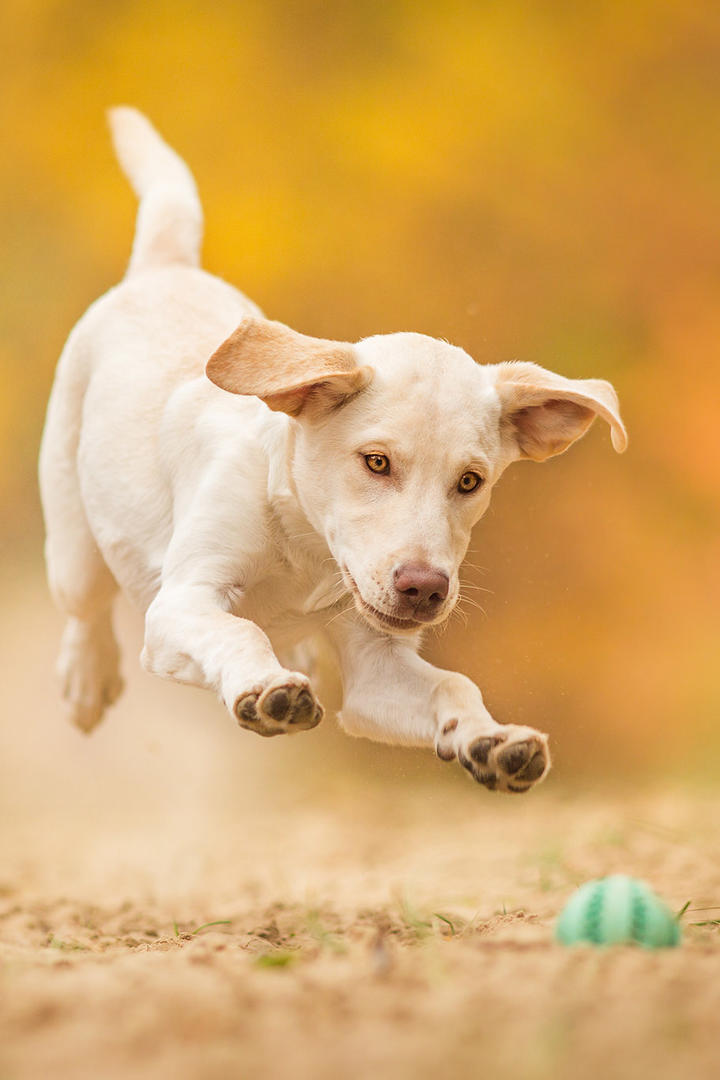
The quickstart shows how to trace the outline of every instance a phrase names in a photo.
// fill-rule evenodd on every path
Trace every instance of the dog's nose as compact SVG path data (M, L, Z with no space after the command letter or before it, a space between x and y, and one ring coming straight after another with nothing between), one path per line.
M449 593L449 578L447 573L424 565L407 563L397 567L394 572L394 586L403 610L421 621L432 619Z

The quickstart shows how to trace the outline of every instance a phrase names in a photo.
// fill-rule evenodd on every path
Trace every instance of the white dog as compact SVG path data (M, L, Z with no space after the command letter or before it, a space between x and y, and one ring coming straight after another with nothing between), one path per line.
M40 459L49 581L56 601L68 616L58 665L77 727L89 732L122 690L110 609L119 586L146 615L142 665L154 674L215 690L242 727L267 736L313 728L324 714L304 673L284 667L276 654L323 630L337 654L345 695L339 721L349 733L387 742L434 747L441 760L455 759L487 788L523 793L548 772L547 736L525 727L495 723L477 687L462 674L437 669L417 656L423 629L446 619L458 598L458 572L473 527L487 508L492 488L512 460L541 460L563 451L600 416L609 423L616 451L627 446L616 395L605 381L567 379L528 362L479 366L461 349L416 333L381 335L352 344L310 338L268 319L238 291L198 268L203 217L192 175L141 114L125 107L110 113L117 154L140 199L136 236L126 278L90 308L72 332L62 355L49 405Z

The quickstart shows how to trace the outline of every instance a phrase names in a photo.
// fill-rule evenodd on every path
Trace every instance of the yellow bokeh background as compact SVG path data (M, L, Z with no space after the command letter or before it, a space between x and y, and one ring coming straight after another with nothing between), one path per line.
M65 337L88 303L123 276L136 206L111 153L103 113L114 102L140 106L191 165L208 217L204 265L245 290L268 314L310 334L348 339L404 328L447 338L484 363L516 358L538 362L569 376L609 378L618 388L631 441L627 455L617 457L601 424L566 455L542 466L519 464L504 478L474 536L466 577L484 610L471 607L428 647L431 654L477 678L496 717L549 729L560 763L582 774L613 770L719 771L720 751L720 443L718 422L720 311L720 15L716 5L669 0L583 3L279 2L69 2L6 0L2 12L0 212L4 257L0 303L0 488L4 576L40 576L42 532L35 480L37 446L53 370Z

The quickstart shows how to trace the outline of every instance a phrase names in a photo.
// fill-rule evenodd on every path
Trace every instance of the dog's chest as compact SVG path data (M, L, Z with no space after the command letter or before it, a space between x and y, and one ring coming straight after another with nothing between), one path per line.
M325 571L313 565L300 566L277 563L238 597L238 603L232 605L235 613L256 623L265 631L275 647L292 645L320 629L333 617L337 604L345 594L337 567Z

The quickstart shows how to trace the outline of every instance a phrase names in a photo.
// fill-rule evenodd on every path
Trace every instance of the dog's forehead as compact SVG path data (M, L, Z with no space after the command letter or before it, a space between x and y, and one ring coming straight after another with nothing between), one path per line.
M499 402L492 377L487 369L477 363L462 349L431 337L414 333L398 333L365 339L356 346L359 361L372 367L374 373L366 402L371 411L374 406L383 412L390 406L398 420L405 418L422 419L426 425L441 426L446 438L452 441L455 434L463 441L488 434L496 425L499 412Z
M370 364L377 370L388 376L395 374L408 376L411 372L429 377L434 373L447 375L473 371L477 366L470 356L462 349L447 342L418 333L401 332L392 334L378 335L363 339L355 347L362 361Z

